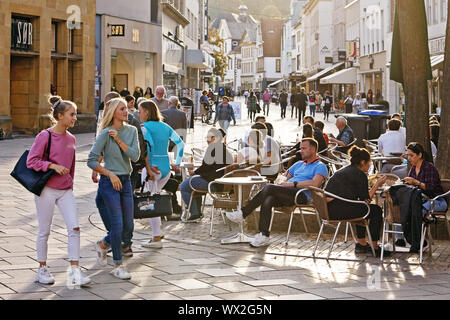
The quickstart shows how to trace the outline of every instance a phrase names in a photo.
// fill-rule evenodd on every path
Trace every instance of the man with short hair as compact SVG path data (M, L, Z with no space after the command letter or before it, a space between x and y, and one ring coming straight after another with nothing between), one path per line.
M354 136L353 131L347 124L347 120L343 117L338 117L336 121L336 126L339 130L339 134L337 138L332 137L330 138L330 142L337 143L339 147L335 150L345 153L347 152L349 148L348 145L352 143L354 140Z
M155 97L154 97L149 100L152 100L158 107L160 111L162 111L167 110L169 106L169 102L168 100L164 98L165 92L165 87L163 86L158 86L155 91Z
M319 153L326 149L327 147L327 143L326 145L325 139L321 130L315 126L315 121L314 117L310 116L305 116L303 119L303 124L310 123L313 128L313 135L314 139L318 142L319 145L318 150Z
M306 109L308 102L308 97L305 92L305 88L301 88L300 92L298 93L297 94L297 98L296 96L295 101L299 110L298 115L299 122L299 126L301 126L303 117L305 117L306 113Z
M272 215L272 208L277 207L291 206L295 205L295 199L299 190L312 186L319 187L323 184L328 174L327 167L319 159L317 155L318 144L314 139L308 138L301 141L301 152L303 161L296 162L284 175L288 180L278 185L270 184L266 185L263 190L256 195L247 205L240 210L226 213L227 217L233 222L240 223L254 211L257 207L261 206L260 214L259 227L260 232L250 245L254 247L268 246L270 233L269 228ZM312 197L308 190L299 194L297 199L297 203L306 204L311 201Z
M400 121L403 126L403 120L401 115L397 113L394 113L391 117L391 119L396 119ZM399 130L406 138L406 128L402 126L401 126Z
M397 154L402 154L405 152L406 144L406 138L399 130L401 126L401 122L397 119L393 119L388 122L388 131L380 136L378 140L378 149L379 153L386 157L393 156ZM392 168L396 165L400 165L403 161L399 160L398 161L384 162L382 168L381 173L390 173Z
M270 105L271 95L268 88L267 87L263 95L263 111L265 116L266 114L266 106L267 108L267 116L269 113L269 109Z
M286 118L286 112L288 101L288 95L285 89L283 89L280 95L280 99L281 113L281 117L282 119Z
M179 99L175 96L173 96L168 99L169 103L168 109L161 112L164 119L164 122L168 124L171 128L177 132L184 142L186 142L187 126L187 120L186 113L182 111L177 108L179 104ZM169 151L171 151L175 145L172 142L169 147Z

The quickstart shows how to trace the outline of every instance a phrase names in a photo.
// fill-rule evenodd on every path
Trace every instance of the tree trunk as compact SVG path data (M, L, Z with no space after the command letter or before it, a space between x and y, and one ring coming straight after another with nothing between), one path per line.
M450 179L450 154L449 149L450 127L450 94L448 94L450 91L450 42L449 38L450 34L450 19L447 19L445 52L443 85L442 92L444 93L442 98L441 113L440 131L439 135L438 152L436 163L437 168L440 174L440 177ZM448 14L450 14L450 6L448 6Z
M428 35L426 19L422 19L425 9L423 0L396 0L396 6L398 17L403 71L404 89L406 100L406 115L407 143L413 142L417 142L423 145L426 152L431 155L430 133L429 126L428 88L427 77L427 58L429 67Z

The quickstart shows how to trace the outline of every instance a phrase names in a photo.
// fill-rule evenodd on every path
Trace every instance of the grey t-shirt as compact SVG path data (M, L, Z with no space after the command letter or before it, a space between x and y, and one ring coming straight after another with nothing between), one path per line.
M160 111L167 110L169 106L169 101L167 99L163 98L161 100L157 100L157 99L158 98L154 97L149 100L152 100L157 105Z

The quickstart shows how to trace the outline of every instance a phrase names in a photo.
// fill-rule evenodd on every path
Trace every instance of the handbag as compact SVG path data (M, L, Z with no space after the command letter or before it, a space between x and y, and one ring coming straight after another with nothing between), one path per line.
M152 194L151 196L149 192L143 193L144 189L145 183L141 186L140 192L134 192L134 219L138 219L153 218L158 217L169 216L173 214L172 201L172 194L167 192L163 192L159 194Z
M29 191L38 196L42 193L42 191L49 180L55 172L52 168L46 172L41 171L37 171L28 168L26 164L29 152L29 150L26 150L19 159L10 175L13 177ZM51 134L48 129L49 137L47 147L43 157L49 160L51 141Z

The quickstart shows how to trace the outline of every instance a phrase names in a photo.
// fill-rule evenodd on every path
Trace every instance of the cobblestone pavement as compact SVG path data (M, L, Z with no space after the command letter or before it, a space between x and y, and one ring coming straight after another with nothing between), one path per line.
M353 254L354 245L339 238L329 261L324 260L330 240L321 240L316 260L311 257L312 249L316 235L293 233L289 245L284 244L286 233L272 234L270 247L255 249L246 244L220 245L220 239L233 235L238 229L237 225L231 223L232 231L224 224L219 214L214 220L213 237L209 236L210 206L205 209L203 222L196 224L182 224L178 221L163 222L164 248L160 250L141 248L140 242L150 238L150 230L146 221L136 221L133 246L134 256L124 260L133 278L128 281L118 280L108 273L112 268L112 257L108 256L108 266L103 268L96 263L93 243L106 234L94 203L97 186L90 181L91 172L86 165L87 156L93 141L93 134L77 134L77 163L75 184L74 188L80 216L81 240L81 255L80 264L93 281L90 287L72 290L66 288L67 254L67 234L62 217L56 209L49 244L49 255L48 264L56 280L52 286L33 283L37 267L35 247L37 223L33 196L8 175L22 152L32 144L34 138L28 138L0 141L0 299L77 299L101 300L105 299L224 300L246 300L299 299L306 300L329 299L450 299L450 249L448 241L435 241L432 259L427 256L422 267L418 263L417 255L398 254L393 258L386 258L383 266L373 257ZM277 134L289 142L297 133L296 121L289 118L283 121L272 119ZM197 146L205 137L206 127L201 131L198 126L194 133L190 133L190 144ZM248 126L248 121L244 121L231 130L230 137L241 135ZM327 123L327 132L335 130L333 125ZM272 107L271 113L278 116L278 109Z

